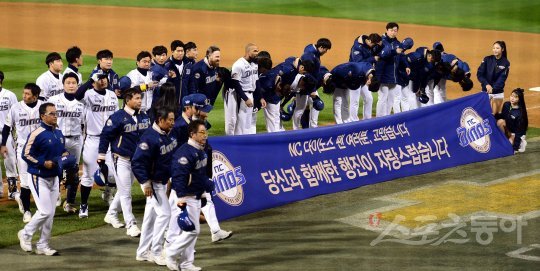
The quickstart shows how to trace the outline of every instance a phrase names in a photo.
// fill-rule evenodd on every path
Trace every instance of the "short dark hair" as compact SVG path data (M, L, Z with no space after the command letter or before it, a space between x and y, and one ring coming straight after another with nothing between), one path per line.
M129 88L123 92L124 98L126 102L132 99L136 94L140 94L142 93L140 89L136 88Z
M214 45L211 46L207 49L206 54L207 57L214 52L219 51L220 51L220 48Z
M432 50L428 50L428 52L427 53L431 55L433 59L434 62L440 62L441 60L441 51L434 49Z
M373 76L371 79L371 83L368 88L369 91L372 92L377 92L379 90L380 86L380 82L378 78L374 75Z
M185 46L183 42L179 40L175 40L171 42L171 51L175 51L177 47L181 47L184 48L184 46Z
M190 41L188 42L184 45L184 50L186 51L197 48L197 46L194 42Z
M50 63L55 61L58 60L62 60L62 59L59 53L55 52L50 52L46 57L45 63L48 67Z
M309 73L314 73L316 68L316 67L315 63L311 60L303 60L298 64L304 66L304 69Z
M331 49L332 45L330 40L327 38L320 38L316 43L316 48L322 47L327 49Z
M82 53L81 49L79 47L75 46L73 46L66 51L66 61L67 59L68 63L72 63L76 62L76 59L81 57Z
M47 107L51 107L49 106L55 107L54 103L46 102L41 104L38 110L39 110L39 112L40 116L45 114L46 112Z
M272 68L272 64L273 64L271 59L267 57L260 57L262 58L258 58L257 63L259 68L263 68L269 70Z
M38 97L41 91L40 87L37 84L33 83L27 83L24 87L24 89L29 89L34 97Z
M188 126L188 131L190 138L192 134L197 133L200 125L206 126L205 125L205 121L200 119L198 119L190 122Z
M257 58L267 58L271 59L271 56L269 52L267 51L263 51L265 50L261 51L260 51L257 56Z
M159 46L155 46L152 50L152 54L155 56L161 55L163 54L167 54L168 52L168 51L166 47L162 45L157 45Z
M113 58L113 54L111 50L106 49L104 50L98 51L96 55L96 59L99 60L105 58Z
M389 29L394 29L392 28L397 27L399 30L399 25L395 22L390 22L388 23L387 23L386 27L387 31Z
M372 43L378 43L382 41L382 40L381 36L377 33L373 33L369 35L368 38Z
M72 72L70 72L68 73L63 75L62 82L64 84L67 78L75 78L75 79L78 85L79 81L79 79L78 75Z
M155 109L155 123L159 123L160 120L165 119L165 120L167 119L169 114L171 113L175 114L176 113L172 108L164 106L161 106Z
M1 70L0 72L0 83L2 83L4 79L4 74Z
M151 52L146 51L142 51L138 53L137 58L136 58L138 62L142 60L144 58L149 57L151 60L152 56L150 53Z

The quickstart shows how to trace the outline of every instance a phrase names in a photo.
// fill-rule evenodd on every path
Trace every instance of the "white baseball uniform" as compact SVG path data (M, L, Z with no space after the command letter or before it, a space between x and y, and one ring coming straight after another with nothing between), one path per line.
M359 105L361 98L363 101L363 120L372 118L372 110L373 100L372 93L369 91L368 86L364 84L364 85L360 86L357 90L352 90L350 93L350 117L349 115L351 121L359 121L358 115Z
M39 76L36 81L36 84L40 87L41 91L39 96L44 98L46 100L51 97L58 94L63 93L64 91L62 80L62 74L58 74L58 78L49 70Z
M81 185L88 187L92 187L94 182L93 175L97 169L98 148L99 144L99 137L104 126L109 116L119 109L117 96L113 91L107 90L104 96L92 89L86 91L84 98L80 101L86 106L84 110L86 135L84 143L83 162L83 173L81 179ZM114 177L114 166L110 150L106 153L106 161L109 171L108 181L113 181Z
M258 77L258 65L252 62L248 62L244 57L241 57L233 64L231 74L231 79L239 81L241 87L248 99L254 100L253 94L255 90ZM254 127L253 121L254 115L256 120L256 114L253 107L248 107L242 99L238 110L237 121L235 129L235 135L252 134L256 134L256 126ZM224 111L229 112L233 110L226 108L234 106L236 109L236 105L229 103ZM226 114L226 128L228 119ZM228 95L234 95L237 93L231 92L233 93Z
M385 116L390 114L394 103L394 97L396 92L401 91L401 86L397 84L381 84L378 94L378 99L376 109L376 117Z
M9 113L9 109L14 105L18 103L17 98L15 94L9 90L0 87L0 127L4 126L6 119ZM6 145L8 151L7 158L4 158L4 163L6 170L6 177L18 177L16 165L17 158L16 160L15 144L14 146L13 136L10 134L8 139ZM2 136L0 134L0 141L2 140ZM0 178L2 175L0 167ZM2 188L1 184L0 188Z
M349 98L350 90L343 88L335 88L333 95L333 111L336 124L340 124L345 123L349 121L349 117L350 112L349 107Z
M6 117L5 125L15 130L17 135L17 158L20 177L21 187L29 188L29 176L27 172L27 163L22 158L21 154L29 134L40 126L40 121L39 108L42 103L39 99L36 105L32 108L22 101L19 102L13 105Z
M58 129L61 130L65 138L65 146L67 151L78 159L80 159L80 157L82 146L82 126L84 119L84 104L76 99L68 100L63 93L62 94L56 95L49 98L48 102L53 103L56 107L58 119L57 120Z
M148 70L146 76L141 73L138 69L134 69L127 74L131 81L131 87L140 86L138 85L145 84L149 85L152 81L152 71ZM141 111L148 112L152 106L153 94L154 90L155 89L151 88L148 89L142 93L142 102Z
M65 70L63 74L65 75L65 74L69 73L73 73L77 74L78 78L78 84L79 86L83 83L82 79L83 81L82 74L77 70L76 72L69 64L68 66Z

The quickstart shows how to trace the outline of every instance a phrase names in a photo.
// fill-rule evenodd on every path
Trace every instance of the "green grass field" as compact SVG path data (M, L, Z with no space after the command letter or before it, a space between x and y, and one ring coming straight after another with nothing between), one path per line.
M405 2L396 0L379 1L373 0L353 1L355 0L335 1L311 0L224 0L220 1L212 0L187 0L181 1L159 0L150 1L142 0L105 0L101 1L83 0L31 0L27 1L7 0L11 2L26 2L59 3L145 7L158 8L193 9L204 10L241 12L250 13L279 14L321 17L342 18L359 20L380 21L397 21L401 23L408 23L480 29L488 29L540 33L540 1L520 0L509 1L501 0L464 0L444 1L422 0Z

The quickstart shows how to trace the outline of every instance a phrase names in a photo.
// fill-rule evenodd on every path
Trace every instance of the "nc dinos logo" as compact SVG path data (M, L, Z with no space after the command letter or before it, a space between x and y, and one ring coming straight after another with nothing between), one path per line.
M213 151L212 156L212 163L213 177L212 179L215 185L215 194L226 203L232 206L238 206L242 204L244 198L244 194L242 186L247 182L244 176L241 172L241 166L234 167L229 161L224 154L218 151Z
M463 110L460 122L461 125L462 126L456 129L459 139L461 147L465 147L469 146L478 152L483 153L489 152L491 144L490 143L490 134L492 133L492 129L489 124L489 120L481 118L479 114L471 107L468 107Z

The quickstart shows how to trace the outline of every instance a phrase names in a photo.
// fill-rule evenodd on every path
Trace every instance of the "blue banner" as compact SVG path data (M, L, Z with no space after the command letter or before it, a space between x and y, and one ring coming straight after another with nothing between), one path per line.
M451 101L398 114L351 123L303 130L257 135L212 137L209 141L213 148L213 178L216 188L212 194L218 218L223 220L324 194L333 193L403 177L421 174L456 166L512 155L513 148L502 132L498 129L490 107L488 96L484 92Z

